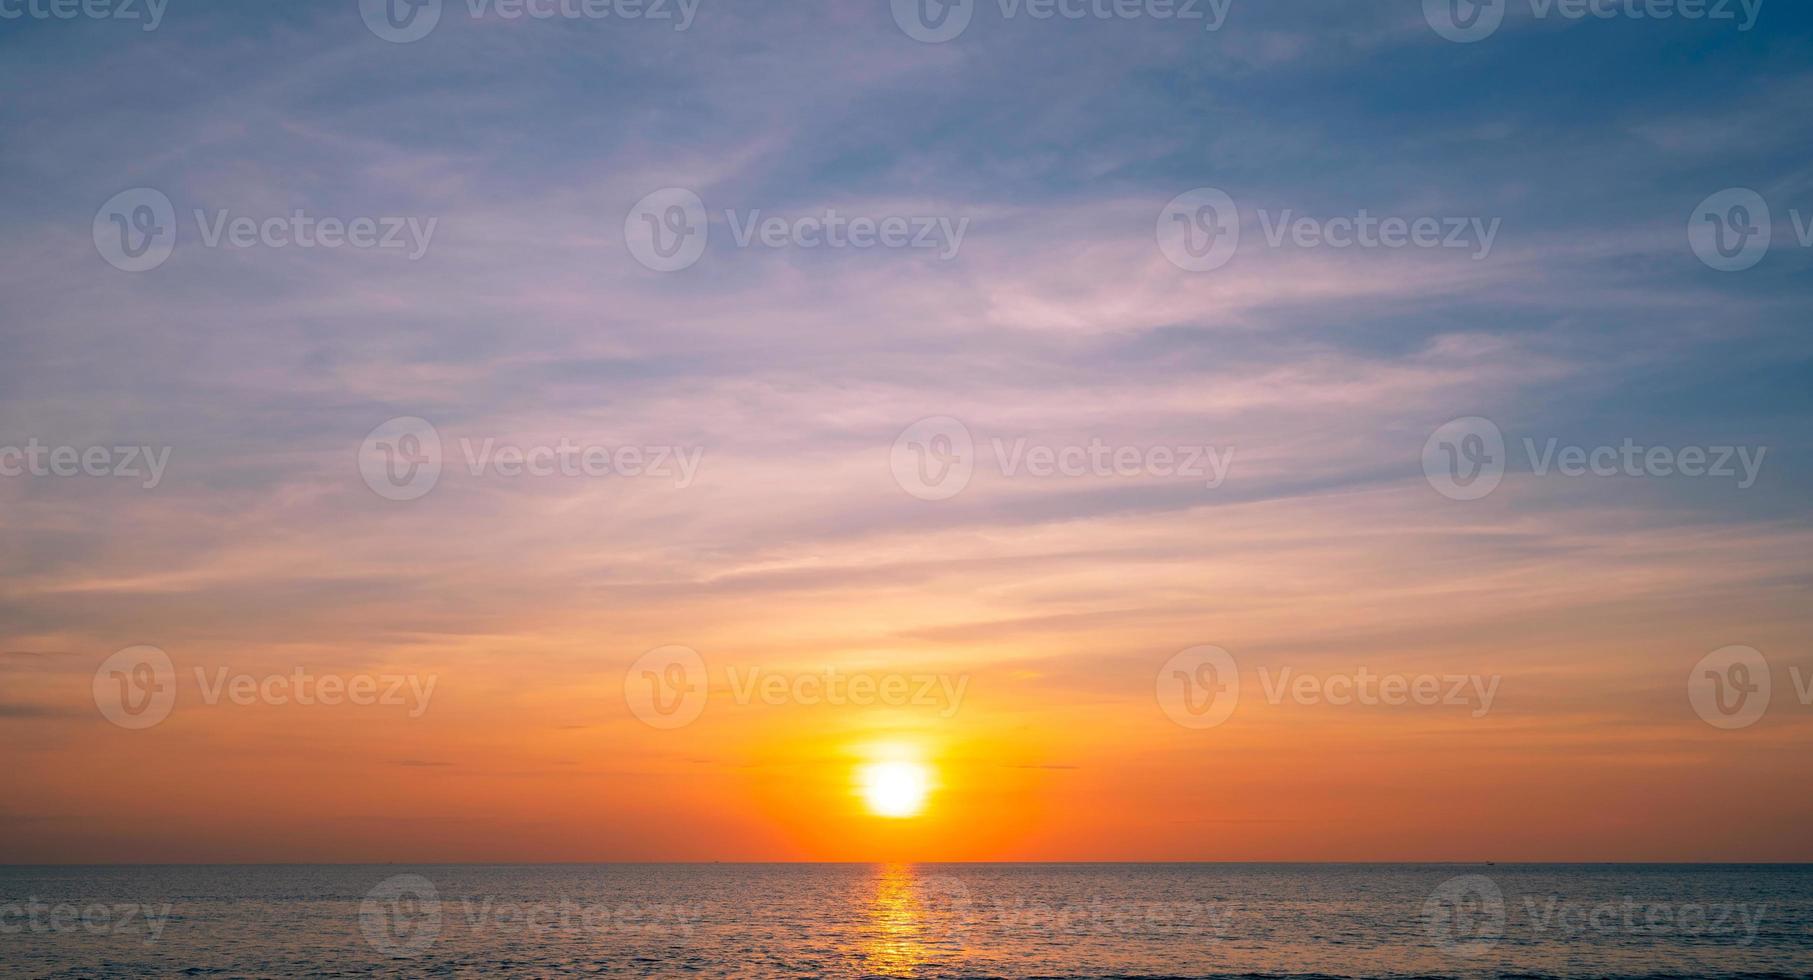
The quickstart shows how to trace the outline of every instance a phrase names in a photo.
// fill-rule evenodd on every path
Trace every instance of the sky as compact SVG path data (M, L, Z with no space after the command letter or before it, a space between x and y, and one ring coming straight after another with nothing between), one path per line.
M1498 27L1460 43L1437 1L1197 3L1202 18L1156 17L1163 4L1065 8L987 0L949 10L876 0L567 6L451 0L416 11L348 0L281 4L106 0L122 17L54 16L44 0L0 0L0 833L1 863L727 860L1813 860L1813 609L1810 574L1813 13L1781 0L1707 20L1506 0ZM893 763L929 784L911 816L888 815L861 791L866 767Z

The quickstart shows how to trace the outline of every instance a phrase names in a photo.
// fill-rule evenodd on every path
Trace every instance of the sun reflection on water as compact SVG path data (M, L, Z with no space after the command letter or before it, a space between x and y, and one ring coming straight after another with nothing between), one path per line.
M868 970L880 976L912 977L933 959L945 959L961 954L969 900L967 888L955 878L928 873L925 869L906 864L887 864L876 867L874 896L870 905L868 938L862 951Z

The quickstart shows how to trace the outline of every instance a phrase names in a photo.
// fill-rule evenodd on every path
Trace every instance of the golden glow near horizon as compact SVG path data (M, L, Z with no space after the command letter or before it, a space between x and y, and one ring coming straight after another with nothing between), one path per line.
M923 811L931 782L929 770L921 763L902 760L868 763L858 770L858 782L865 803L873 814L891 818L904 818L916 816Z
M1245 504L1218 512L1216 529L1180 533L1168 513L962 534L884 532L815 549L809 567L750 565L750 581L602 607L556 578L592 568L593 552L563 550L571 521L610 518L591 498L543 502L564 516L532 534L490 522L489 507L459 510L490 564L473 580L443 537L424 534L419 555L382 536L387 525L353 523L387 545L338 559L348 572L375 580L403 572L401 554L433 572L431 595L382 611L423 626L458 611L446 634L395 633L373 604L224 606L205 632L183 623L206 590L332 559L311 535L236 542L210 564L130 582L71 576L32 585L59 603L130 587L136 636L159 639L174 668L172 711L158 726L132 732L107 721L94 679L117 701L108 624L19 638L0 651L0 727L8 731L5 858L87 862L600 861L1443 860L1489 852L1498 860L1775 858L1806 853L1798 823L1771 815L1807 810L1813 787L1789 779L1813 734L1813 712L1795 711L1786 672L1807 673L1805 597L1764 589L1744 609L1761 623L1746 640L1769 655L1778 688L1767 718L1741 734L1718 730L1696 716L1685 685L1718 636L1704 627L1746 582L1803 567L1812 536L1657 530L1635 555L1581 519L1537 532L1541 557L1507 570L1460 559L1429 522L1475 528L1473 514L1363 493ZM1335 704L1325 683L1364 668L1371 674L1504 677L1493 704ZM393 704L238 703L218 678L290 676L299 664L320 676L413 678ZM641 583L709 573L706 563L667 569L663 543L638 536L660 522L632 496L626 575ZM917 764L927 786L918 810L888 804L896 791L864 787L867 766ZM1175 656L1208 643L1230 652L1238 669L1176 678ZM702 658L675 681L641 658L676 641ZM630 680L649 691L649 722L623 694ZM1707 792L1682 796L1675 767L1691 768ZM814 688L828 665L862 684ZM420 528L446 519L432 508L462 501L441 488ZM1293 695L1300 677L1316 679L1313 701ZM1514 621L1527 640L1509 644L1497 627ZM494 577L517 583L504 601Z

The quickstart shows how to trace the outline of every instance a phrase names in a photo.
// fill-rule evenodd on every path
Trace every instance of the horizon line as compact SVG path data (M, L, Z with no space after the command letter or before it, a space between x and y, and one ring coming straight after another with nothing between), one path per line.
M1789 861L1735 861L1635 860L1583 861L1576 860L1496 861L1474 860L1321 860L1010 860L984 861L884 860L817 861L813 860L610 860L588 861L326 861L301 862L263 861L0 863L0 869L27 868L160 867L382 867L405 866L464 867L557 867L622 865L637 866L701 866L726 865L766 866L957 865L997 866L1002 865L1188 865L1255 866L1266 865L1337 866L1349 865L1546 867L1591 865L1598 866L1755 867L1813 867L1813 860Z

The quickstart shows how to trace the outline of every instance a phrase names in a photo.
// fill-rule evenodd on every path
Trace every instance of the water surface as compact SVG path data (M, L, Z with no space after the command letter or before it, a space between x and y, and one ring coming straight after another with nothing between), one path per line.
M1813 869L1806 866L1001 864L997 865L717 865L0 867L0 972L9 977L325 976L436 977L1195 977L1813 977Z

